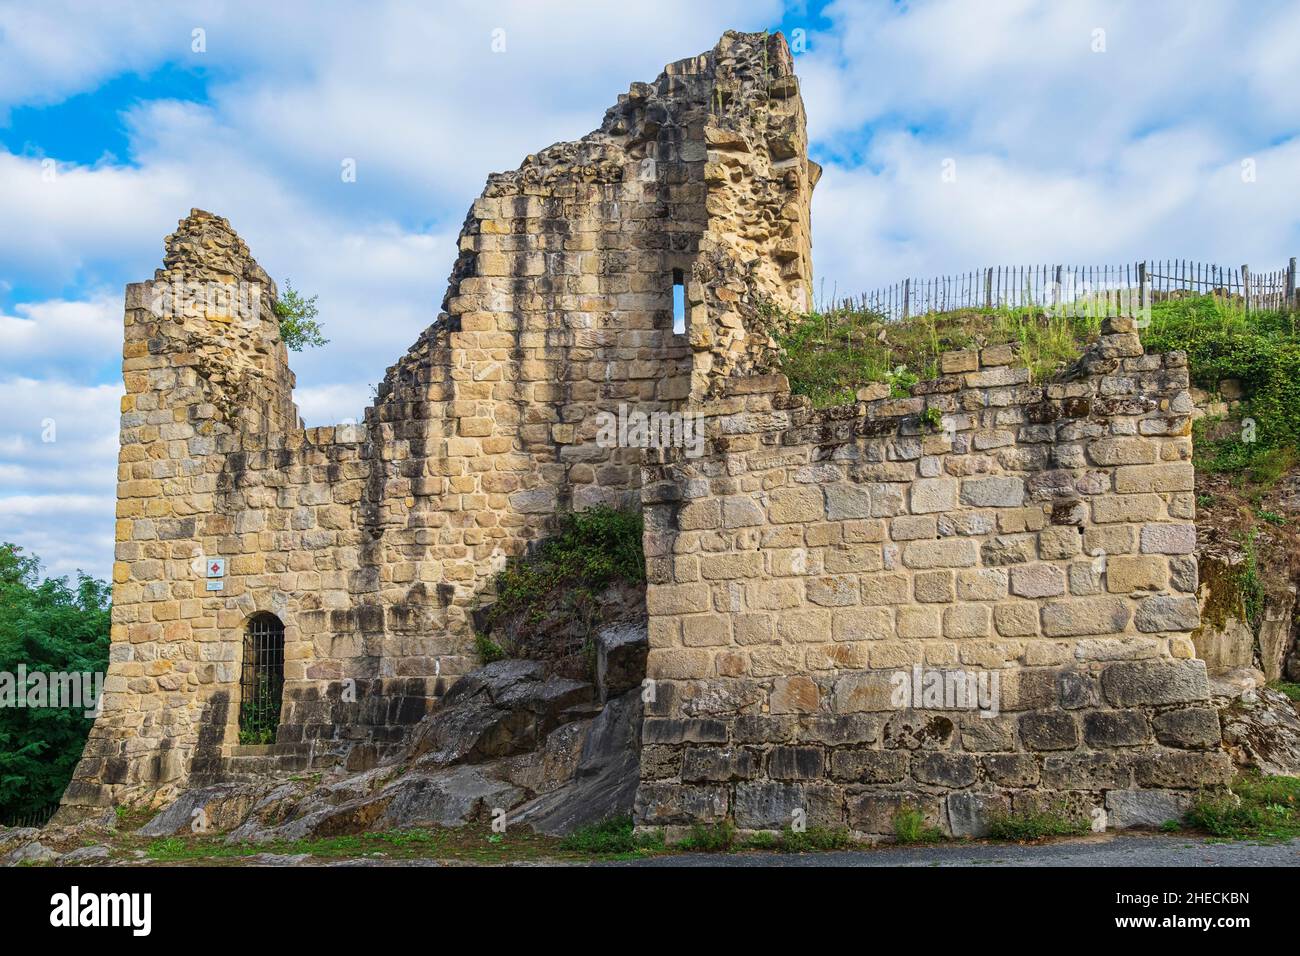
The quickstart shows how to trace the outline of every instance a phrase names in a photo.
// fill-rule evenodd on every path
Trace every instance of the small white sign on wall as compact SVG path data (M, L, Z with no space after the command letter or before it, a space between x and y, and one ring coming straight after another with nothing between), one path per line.
M213 591L224 591L224 580L215 578L206 580L206 590L210 592Z
M226 558L212 558L207 561L206 572L208 578L220 578L224 577L226 568ZM220 588L208 588L212 590L220 590Z

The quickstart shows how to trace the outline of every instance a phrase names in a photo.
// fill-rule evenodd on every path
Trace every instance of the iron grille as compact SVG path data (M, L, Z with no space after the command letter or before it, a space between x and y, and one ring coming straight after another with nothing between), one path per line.
M259 614L250 620L245 634L241 675L241 694L239 736L241 744L274 744L279 724L284 676L284 627L279 619L269 614Z

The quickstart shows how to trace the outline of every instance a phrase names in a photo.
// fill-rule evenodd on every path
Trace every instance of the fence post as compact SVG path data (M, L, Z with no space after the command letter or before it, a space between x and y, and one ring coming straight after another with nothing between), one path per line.
M1139 300L1138 304L1140 313L1144 315L1146 310L1149 306L1149 283L1147 271L1147 264L1145 261L1139 263L1137 267L1138 273L1139 295Z
M1241 265L1241 274L1242 292L1245 312L1247 315L1251 312L1250 301L1251 290L1250 283L1250 274L1248 264Z
M902 320L906 321L909 317L910 299L910 279L905 279L903 287L903 297Z
M1297 257L1290 257L1287 273L1287 280L1286 299L1288 306L1294 306L1296 299Z
M993 305L992 299L993 295L992 286L992 268L990 267L985 270L985 305L986 309L992 309Z

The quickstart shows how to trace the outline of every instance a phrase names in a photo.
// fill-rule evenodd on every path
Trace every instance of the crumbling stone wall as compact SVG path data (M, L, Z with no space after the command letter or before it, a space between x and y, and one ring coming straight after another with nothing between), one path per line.
M196 210L168 240L160 283L260 284L259 315L250 319L209 301L158 303L153 284L128 286L112 652L104 705L65 803L94 806L237 774L344 762L360 768L395 748L453 679L475 665L471 613L506 560L546 533L558 512L603 503L634 506L639 499L640 450L597 442L600 412L671 410L727 372L771 362L770 344L747 320L770 302L786 308L808 298L810 273L807 207L816 167L806 161L804 119L788 49L780 36L727 34L713 51L671 65L655 82L634 84L591 135L530 155L516 171L493 175L465 221L441 315L385 377L362 425L302 429L291 401L293 382L273 312L274 286L224 219ZM239 678L246 623L257 612L272 612L285 624L285 692L277 743L268 749L238 747ZM677 275L690 287L692 335L673 333L672 294ZM227 560L223 591L205 591L205 561Z
M778 829L798 821L889 836L898 807L910 803L953 835L981 834L993 813L1054 805L1121 827L1179 817L1197 786L1225 783L1232 771L1189 634L1198 622L1189 396L1185 355L1144 355L1130 320L1116 320L1066 381L1034 386L1006 346L943 355L943 377L914 387L911 395L815 412L770 377L731 379L726 399L711 408L709 452L697 460L669 452L646 470L652 701L648 703L637 814L640 825L676 827L730 818L741 830ZM935 676L967 679L968 698L920 691Z
M162 280L263 288L251 318L214 301L158 303L150 284L128 286L111 662L103 707L64 803L76 807L167 796L194 783L339 763L357 770L396 750L453 680L474 666L472 613L505 561L547 533L559 512L604 503L644 507L651 645L638 823L671 827L730 818L744 830L783 827L801 810L810 822L887 834L893 810L908 800L953 833L979 832L993 811L1059 799L1122 824L1174 816L1194 786L1222 782L1229 769L1190 635L1198 619L1186 365L1181 356L1145 356L1132 327L1116 321L1067 381L1033 386L1005 347L944 356L942 377L910 393L817 413L789 394L772 334L782 315L810 304L809 198L820 170L807 159L804 113L789 51L780 35L728 33L711 52L673 64L652 84L633 84L592 135L530 155L517 171L493 175L466 219L441 315L386 376L362 424L302 429L268 279L225 220L196 210L168 240ZM276 744L256 749L238 746L239 680L247 623L261 611L285 623L285 691ZM599 419L621 407L701 416L711 437L703 456L602 443ZM987 711L896 697L916 667L971 674ZM689 312L686 333L672 331L672 292L680 276ZM222 591L207 591L204 567L214 557L227 561Z

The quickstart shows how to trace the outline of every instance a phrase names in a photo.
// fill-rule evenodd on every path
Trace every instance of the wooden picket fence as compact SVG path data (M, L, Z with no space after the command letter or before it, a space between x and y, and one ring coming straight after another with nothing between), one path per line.
M0 827L8 827L12 828L31 827L40 828L46 825L58 809L58 804L53 804L34 811L14 815L0 819Z
M939 278L921 279L910 278L860 296L834 300L823 312L869 312L889 321L964 309L1069 308L1131 311L1149 307L1152 302L1180 294L1214 294L1239 303L1247 311L1297 309L1296 258L1292 257L1285 269L1256 273L1247 266L1229 267L1183 260L1153 260L1113 266L997 266Z

